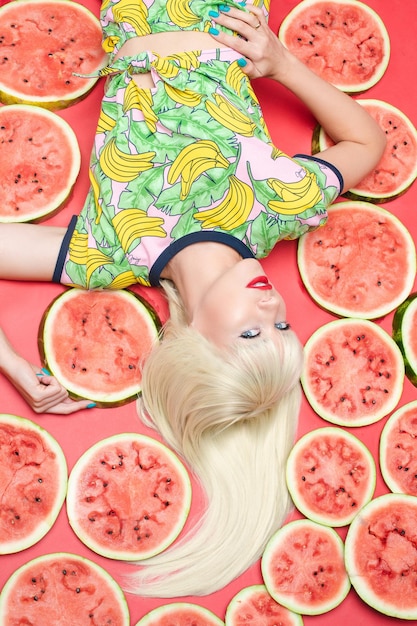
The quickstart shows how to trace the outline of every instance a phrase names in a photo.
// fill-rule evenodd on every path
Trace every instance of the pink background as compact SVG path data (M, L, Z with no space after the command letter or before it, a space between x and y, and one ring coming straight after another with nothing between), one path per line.
M67 417L34 414L8 382L0 377L0 411L29 418L46 428L63 447L70 470L80 455L91 445L100 439L123 431L140 431L149 434L137 417L134 403L115 409L95 409L82 411ZM417 121L417 55L415 45L415 25L417 21L417 4L415 0L368 0L367 4L376 10L387 26L391 41L391 57L389 66L382 80L361 97L382 99L401 109L416 125ZM38 326L44 311L55 296L64 290L57 285L0 281L0 323L13 343L27 359L39 364L37 345ZM287 301L288 317L303 342L320 326L336 318L315 305L302 286L296 266L296 242L283 242L265 262L265 268ZM276 144L288 153L309 152L314 120L301 104L278 85L263 80L256 82L255 87L263 105L266 118ZM82 168L72 196L66 207L48 223L66 226L71 215L79 211L88 187L87 168L103 86L99 84L85 100L59 114L71 124L77 135L82 152ZM64 506L52 529L37 545L20 553L0 557L0 588L16 568L38 555L64 550L86 556L105 568L118 580L118 574L126 565L98 556L83 545L69 527ZM411 623L393 619L376 612L362 602L353 590L340 606L325 615L303 618L306 626L354 625L381 626L391 623ZM227 603L244 586L262 582L258 563L248 571L217 594L192 600L210 609L223 620ZM416 209L417 201L417 183L405 195L383 206L400 218L417 239ZM385 419L376 424L351 430L367 445L378 463L378 441ZM133 625L149 610L168 601L160 599L144 599L126 594ZM272 0L270 25L276 31L284 16L298 3L294 0ZM303 400L298 434L326 425ZM400 406L417 398L417 390L406 378ZM167 312L157 291L149 288L146 293L164 318ZM377 321L382 328L391 332L392 314ZM389 491L378 472L376 496ZM84 0L84 4L97 15L99 7L98 0ZM194 511L199 510L199 501L195 497ZM344 538L347 529L340 529L340 535ZM300 517L295 511L293 518Z

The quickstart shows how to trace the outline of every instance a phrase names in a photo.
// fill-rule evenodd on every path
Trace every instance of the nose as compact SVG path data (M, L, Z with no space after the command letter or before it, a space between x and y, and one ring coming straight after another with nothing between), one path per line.
M259 298L258 305L259 307L264 310L270 310L274 309L274 310L279 307L280 301L277 295L272 293L273 294L269 293L268 296L264 291L264 293L260 299Z

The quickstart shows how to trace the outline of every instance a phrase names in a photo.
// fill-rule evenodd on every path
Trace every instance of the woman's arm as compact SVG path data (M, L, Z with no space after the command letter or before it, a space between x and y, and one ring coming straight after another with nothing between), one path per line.
M68 397L68 393L58 382L54 377L44 374L39 367L33 366L16 352L0 328L0 371L13 385L33 410L37 413L69 414L81 409L90 408L95 405L87 400L73 401Z
M233 9L213 18L214 22L235 30L241 37L233 37L221 32L217 34L212 32L216 40L233 48L243 56L246 61L243 71L251 78L268 77L280 83L291 91L305 104L317 121L334 141L335 145L316 155L335 165L341 172L345 184L344 191L353 187L365 177L377 164L381 158L386 144L385 135L373 118L353 99L315 74L284 47L268 25L260 9L249 4L245 6L250 12Z

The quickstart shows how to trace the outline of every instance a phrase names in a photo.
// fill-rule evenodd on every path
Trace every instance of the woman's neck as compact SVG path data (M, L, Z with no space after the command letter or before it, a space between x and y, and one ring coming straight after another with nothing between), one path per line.
M223 272L243 259L236 250L226 245L215 242L200 242L186 247L172 258L161 273L161 278L169 279L175 284L184 305L189 320L193 319L193 312L210 285L221 276Z

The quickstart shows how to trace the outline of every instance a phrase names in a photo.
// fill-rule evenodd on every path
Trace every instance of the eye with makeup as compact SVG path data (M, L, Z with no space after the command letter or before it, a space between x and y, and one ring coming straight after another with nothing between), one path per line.
M261 329L252 329L244 331L243 331L240 336L241 338L248 339L259 337L261 333ZM281 321L274 324L275 328L280 331L290 329L291 327L289 323L285 321Z

